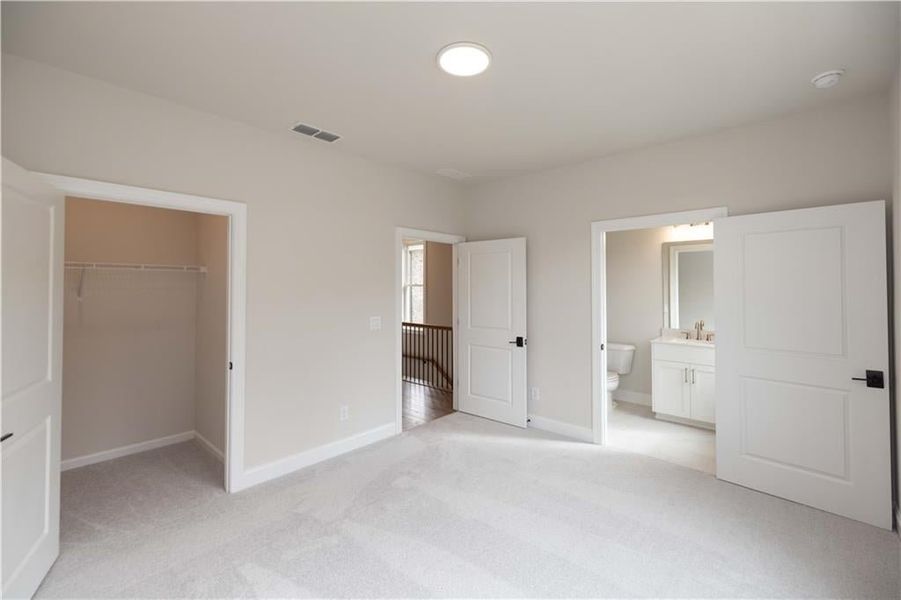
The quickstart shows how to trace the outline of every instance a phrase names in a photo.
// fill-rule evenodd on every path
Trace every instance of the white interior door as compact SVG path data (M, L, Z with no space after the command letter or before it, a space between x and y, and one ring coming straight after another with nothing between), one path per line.
M526 271L526 238L507 239L456 244L458 264L458 380L457 385L458 410L525 428L527 422Z
M59 550L60 450L64 209L64 196L38 181L26 171L4 159L2 167L2 402L2 432L4 439L0 445L0 484L2 488L2 597L7 598L27 598L33 594L58 555Z
M885 207L881 201L719 219L715 223L715 244L717 477L884 528L891 528L891 475ZM874 380L862 381L870 369ZM885 384L879 386L878 375L884 375Z

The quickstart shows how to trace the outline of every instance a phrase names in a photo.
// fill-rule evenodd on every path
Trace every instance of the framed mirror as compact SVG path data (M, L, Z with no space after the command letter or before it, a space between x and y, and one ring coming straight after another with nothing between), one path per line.
M697 321L704 320L704 330L712 331L715 329L714 316L713 263L713 240L697 240L699 241L671 242L662 244L664 327L674 329L692 329Z

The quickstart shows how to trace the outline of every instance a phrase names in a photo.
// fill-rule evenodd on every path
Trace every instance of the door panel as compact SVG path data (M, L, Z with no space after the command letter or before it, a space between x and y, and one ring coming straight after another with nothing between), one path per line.
M802 471L825 474L843 479L847 476L846 454L848 447L848 394L840 391L768 380L745 378L742 382L741 399L744 416L744 451L748 456L789 466Z
M888 325L884 202L874 202L717 219L715 242L717 444L717 474L720 478L886 528L891 528L891 479L889 389L871 388L851 377L863 377L867 368L888 374Z
M652 378L652 407L654 412L669 415L688 418L690 414L688 379L689 365L684 363L655 360L653 364L654 372Z
M470 281L469 294L470 323L473 328L487 329L510 330L512 326L511 287L512 283L511 256L506 250L496 252L477 252L469 254Z
M2 431L4 435L13 434L0 445L2 468L2 596L10 598L31 597L59 553L59 502L62 314L62 282L64 205L63 196L38 181L26 171L3 159L2 229Z
M715 423L715 368L701 365L692 365L691 390L691 419L711 423Z
M526 393L526 347L510 343L518 337L526 338L526 263L524 238L456 244L458 271L458 339L459 355L458 408L462 411L522 427L526 426L527 416Z

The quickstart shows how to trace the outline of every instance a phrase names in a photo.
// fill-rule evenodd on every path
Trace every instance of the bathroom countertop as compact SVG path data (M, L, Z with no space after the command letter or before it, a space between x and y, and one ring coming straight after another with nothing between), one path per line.
M715 347L715 341L706 341L700 340L669 337L660 337L650 340L652 344L657 343L692 346L705 347Z

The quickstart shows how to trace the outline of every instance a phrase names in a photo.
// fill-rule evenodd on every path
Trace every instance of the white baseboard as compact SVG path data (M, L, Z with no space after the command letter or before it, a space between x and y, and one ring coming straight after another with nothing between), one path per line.
M613 397L615 401L619 401L629 403L642 405L652 407L651 394L622 389L613 391Z
M194 433L194 438L202 448L215 457L220 462L224 463L225 460L224 453L215 446L207 439L195 430Z
M897 506L895 509L895 518L896 532L901 538L901 506Z
M530 415L528 426L537 429L581 441L589 442L593 442L593 434L591 428L587 428L555 420L533 415Z
M195 437L195 431L187 431L181 433L123 446L95 453L61 461L61 471L64 471L105 461L170 445L191 440Z
M669 415L661 413L654 413L654 417L658 420L709 430L716 431L715 424Z
M239 481L235 483L233 491L238 491L288 474L303 468L326 460L396 435L396 426L393 421L383 425L340 440L323 445L265 464L250 468L243 473Z

